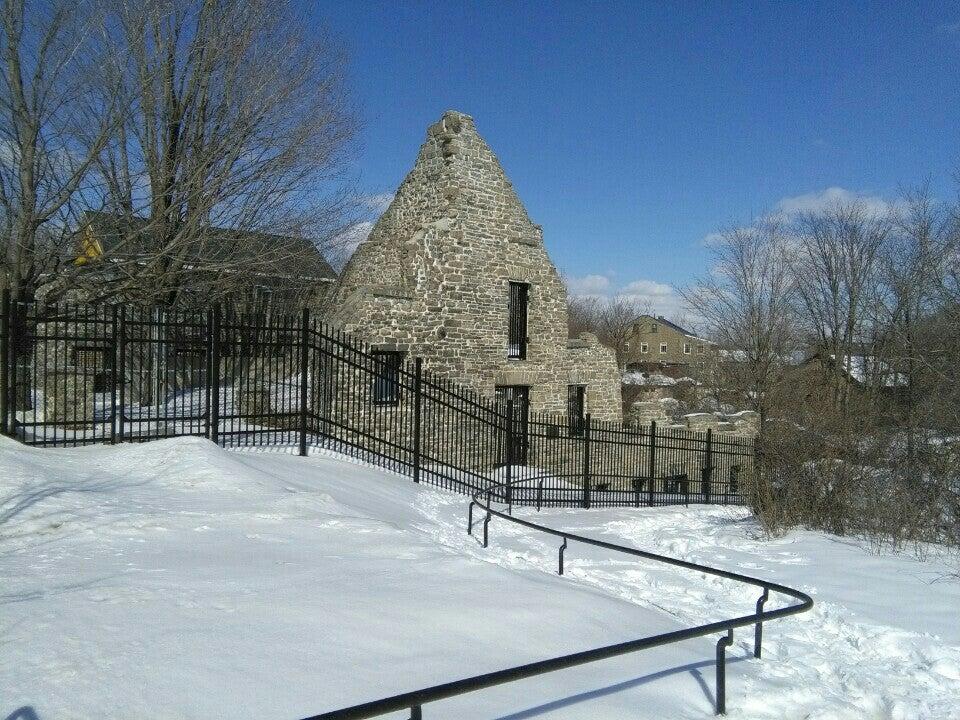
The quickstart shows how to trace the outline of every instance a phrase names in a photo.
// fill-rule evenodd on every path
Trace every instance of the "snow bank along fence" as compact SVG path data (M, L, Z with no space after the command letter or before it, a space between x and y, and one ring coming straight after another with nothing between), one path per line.
M564 556L571 542L583 544L642 559L662 563L756 587L763 591L756 602L755 612L674 631L604 646L441 684L313 716L304 720L361 720L399 711L410 711L410 720L422 720L424 705L463 694L543 674L614 657L696 638L723 633L716 643L716 680L715 711L718 715L726 713L726 649L732 645L734 629L752 625L754 629L754 657L761 658L763 623L812 609L813 601L809 595L786 586L745 575L677 559L599 540L548 527L513 515L509 510L496 509L494 501L505 502L517 488L511 489L510 483L503 483L474 494L468 510L468 533L472 534L474 525L474 508L478 507L485 516L483 522L483 546L488 547L490 522L493 516L562 539L558 553L558 574L564 575ZM772 592L795 601L773 610L764 609Z
M338 451L445 488L471 493L505 482L510 503L541 506L639 506L696 502L742 503L750 492L755 471L753 439L723 434L593 421L576 406L565 416L532 412L518 403L492 400L425 370L419 360L376 351L310 317L306 311L297 316L234 315L215 308L192 310L68 304L47 307L13 302L4 295L0 332L0 417L3 432L36 446L72 446L93 443L138 441L185 435L204 436L224 446L267 446Z

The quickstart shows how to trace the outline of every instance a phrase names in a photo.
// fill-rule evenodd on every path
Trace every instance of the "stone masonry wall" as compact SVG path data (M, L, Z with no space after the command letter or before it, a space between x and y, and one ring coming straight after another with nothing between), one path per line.
M470 117L451 110L429 129L415 166L397 190L395 198L346 266L325 310L331 323L379 348L400 350L423 358L425 367L491 397L496 385L530 385L532 410L566 413L567 385L584 379L588 387L588 409L599 419L620 420L619 379L614 358L594 340L577 340L568 348L566 291L544 247L541 228L532 222L492 151L479 136ZM527 360L507 360L508 295L510 281L529 283L528 334Z

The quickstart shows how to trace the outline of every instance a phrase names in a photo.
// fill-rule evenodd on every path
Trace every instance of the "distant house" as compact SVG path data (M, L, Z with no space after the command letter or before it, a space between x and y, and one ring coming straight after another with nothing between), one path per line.
M123 294L136 302L138 294L148 303L158 300L153 280L160 281L165 262L175 263L178 291L188 294L199 306L215 300L225 302L240 311L268 314L280 310L293 310L321 300L333 285L336 274L310 239L236 229L205 227L193 234L190 242L172 243L173 247L163 247L146 218L87 211L82 218L77 235L77 256L74 263L93 275L87 277L88 285L108 287L132 273L138 278L138 287Z
M701 365L707 362L716 351L714 344L662 316L643 315L635 322L627 341L625 368L629 371L654 372L673 375L691 365Z
M838 362L835 355L818 353L803 361L798 367L808 372L815 371L821 378L837 371L841 377L853 387L862 390L874 390L890 394L894 394L907 385L907 377L893 368L888 362L871 355L857 354L842 358Z

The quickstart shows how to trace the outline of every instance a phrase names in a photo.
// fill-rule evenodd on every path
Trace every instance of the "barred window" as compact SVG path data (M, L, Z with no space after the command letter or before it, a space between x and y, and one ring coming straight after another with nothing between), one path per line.
M507 358L525 360L527 355L528 309L529 285L524 283L509 282L508 328L508 347Z
M567 407L568 409L568 428L570 436L579 436L583 434L585 423L585 399L586 387L583 385L568 385Z
M378 405L398 405L400 400L400 370L402 365L403 353L398 351L373 351L371 354L375 360L374 377L371 390L373 402Z

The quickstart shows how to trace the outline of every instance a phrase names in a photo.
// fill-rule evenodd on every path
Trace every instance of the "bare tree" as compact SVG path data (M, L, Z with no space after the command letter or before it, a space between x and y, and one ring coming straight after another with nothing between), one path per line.
M280 237L308 237L319 243L338 235L352 206L343 178L357 122L345 89L345 55L292 0L146 0L139 2L110 1L113 52L127 60L115 77L131 110L98 159L111 211L124 219L118 240L103 255L116 281L109 290L175 306L186 289L200 277L206 302L234 289L238 280L262 274L278 275L278 268L295 277L302 261ZM233 237L210 229L243 229Z
M804 328L825 359L824 367L832 369L830 377L833 388L833 399L839 409L847 403L849 385L843 376L849 372L854 355L863 355L865 347L872 345L876 330L870 323L873 308L878 299L875 294L880 251L890 231L890 221L886 213L873 211L860 201L835 204L823 210L805 213L800 216L794 229L797 238L794 268L799 305L798 317L802 318Z
M602 302L600 298L592 295L583 296L568 294L568 332L570 337L575 337L585 332L597 334L599 322L598 318L602 308Z
M104 147L115 123L118 108L116 92L106 84L95 93L91 80L100 72L109 77L111 59L102 53L99 15L81 0L30 1L26 0L3 0L0 10L0 204L3 250L0 256L0 284L9 288L14 298L31 299L43 274L53 272L61 263L72 258L71 220L77 200L90 189L91 167Z
M627 296L618 295L611 298L604 298L592 296L571 296L568 301L568 327L571 337L586 331L595 334L602 344L614 349L619 369L624 369L631 335L635 324L643 315L651 313L649 307Z
M775 220L761 220L748 227L734 227L720 233L712 245L710 273L682 293L684 300L701 320L707 334L730 354L729 372L734 373L743 396L759 414L762 433L770 408L768 401L773 390L782 379L787 359L797 348L798 340L792 305L795 289L791 263L793 250L782 225Z

